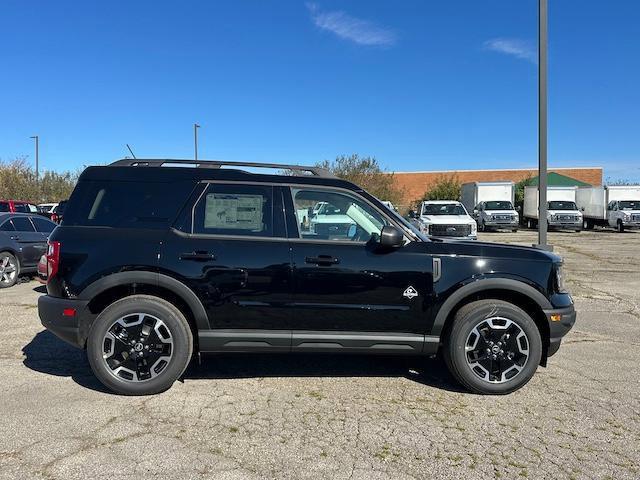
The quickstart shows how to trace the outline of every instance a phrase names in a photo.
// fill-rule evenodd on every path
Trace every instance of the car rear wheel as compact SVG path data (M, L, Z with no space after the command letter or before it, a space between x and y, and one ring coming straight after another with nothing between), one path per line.
M7 288L15 285L18 279L20 271L20 266L16 257L11 252L0 252L0 288Z
M520 308L508 302L497 300L480 300L464 306L456 313L453 325L447 339L444 351L445 360L453 376L463 385L470 390L482 394L507 394L519 389L532 378L540 361L542 353L542 343L540 333L533 319Z
M176 306L160 298L144 295L134 295L117 301L106 308L96 319L91 328L87 342L87 353L92 370L100 381L109 389L125 395L144 395L158 393L168 389L183 373L187 367L192 356L193 346L193 336L187 320Z

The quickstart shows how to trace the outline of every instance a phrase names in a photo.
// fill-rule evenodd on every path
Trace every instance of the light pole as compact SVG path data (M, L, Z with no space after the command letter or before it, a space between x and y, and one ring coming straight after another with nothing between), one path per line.
M548 229L547 218L547 61L548 39L548 7L547 0L539 0L538 37L538 131L538 157L539 162L538 181L539 202L538 235L538 247L542 249L552 250L552 247L547 244L547 233Z
M197 133L199 127L200 129L200 125L196 123L194 123L194 151L195 155L194 156L196 162L198 159L198 137Z
M38 184L39 180L39 135L29 137L32 139L35 139L35 168L36 180L36 184Z

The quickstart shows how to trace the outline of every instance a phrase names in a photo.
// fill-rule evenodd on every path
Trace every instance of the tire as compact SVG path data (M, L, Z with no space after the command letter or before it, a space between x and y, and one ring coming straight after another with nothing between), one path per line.
M93 372L103 385L114 392L126 395L146 395L158 393L167 390L182 375L191 360L193 351L193 335L186 319L177 307L162 299L147 295L133 295L114 302L98 315L91 327L87 342L87 355ZM106 351L113 352L105 358ZM135 360L137 355L141 356L142 360ZM138 369L141 363L146 365Z
M618 220L617 225L617 229L616 229L618 233L623 233L625 231L624 226L624 225L621 220Z
M478 229L480 232L484 232L486 231L486 227L484 221L481 221L478 225Z
M0 288L8 288L16 284L20 274L20 264L17 258L12 253L4 251L6 252L0 252Z
M508 394L524 386L532 377L536 371L542 357L542 342L540 333L533 319L520 308L508 302L497 300L479 300L464 306L456 313L451 330L445 339L444 352L445 361L452 375L467 389L480 394ZM493 361L484 349L484 346L497 355L503 362ZM481 350L481 356L476 357L476 350L466 352L468 344ZM493 377L491 370L495 364L504 368ZM498 343L506 342L500 347Z
M514 233L517 233L518 231L518 229L516 228L511 230L513 234Z

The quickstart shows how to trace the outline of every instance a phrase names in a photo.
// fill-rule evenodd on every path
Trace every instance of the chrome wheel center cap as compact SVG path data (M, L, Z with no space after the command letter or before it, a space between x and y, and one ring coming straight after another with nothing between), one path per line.
M143 350L143 348L144 348L142 343L139 342L135 344L134 349L135 351L139 352Z
M498 354L500 351L500 346L496 345L492 345L494 346L491 348L492 353L494 354Z

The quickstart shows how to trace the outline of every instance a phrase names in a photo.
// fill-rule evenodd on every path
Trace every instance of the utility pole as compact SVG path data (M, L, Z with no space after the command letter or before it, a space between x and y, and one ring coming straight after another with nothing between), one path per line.
M539 159L538 177L539 207L538 230L538 247L542 249L551 250L553 248L547 244L547 233L548 229L547 218L547 118L547 84L548 22L548 5L547 0L539 0L538 37L538 126L538 155Z
M200 129L200 125L196 123L194 123L194 151L195 155L194 156L196 162L198 159L198 137L197 133L199 127Z
M35 164L36 184L40 183L39 182L39 135L29 137L32 139L35 139Z

